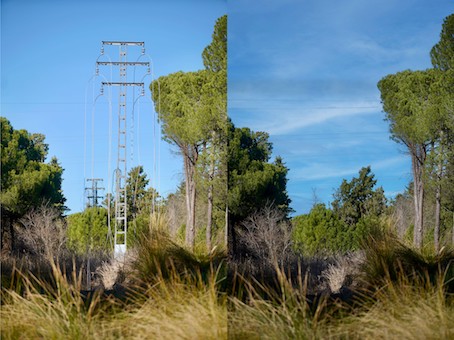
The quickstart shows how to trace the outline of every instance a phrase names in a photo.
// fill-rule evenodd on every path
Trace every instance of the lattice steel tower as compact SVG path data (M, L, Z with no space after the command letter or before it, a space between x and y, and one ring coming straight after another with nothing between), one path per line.
M114 239L114 256L118 258L124 255L126 251L127 233L127 197L126 193L127 163L127 110L128 88L135 87L140 87L142 96L144 93L144 82L135 82L135 79L128 78L128 67L134 66L146 66L150 70L150 62L127 61L128 47L141 47L141 55L145 55L145 46L144 42L108 41L103 41L101 53L103 55L105 46L118 46L119 54L119 61L97 61L97 67L102 66L110 66L112 71L114 67L118 69L118 81L102 82L102 86L112 86L118 88L118 125L117 148L117 161L115 173L115 191L114 206L115 216ZM133 103L136 98L132 98Z
M97 207L100 205L98 204L99 200L97 199L101 199L104 197L100 195L98 195L99 190L105 190L104 186L103 188L98 186L98 182L102 182L104 180L100 178L90 178L85 180L88 182L91 182L91 186L85 188L86 192L88 192L87 198L89 203L87 204L91 207Z

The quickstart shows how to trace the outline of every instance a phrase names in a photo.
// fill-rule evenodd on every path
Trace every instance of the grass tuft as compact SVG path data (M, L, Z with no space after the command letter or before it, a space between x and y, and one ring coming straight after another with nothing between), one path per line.
M384 232L381 236L370 238L364 247L366 260L363 265L364 279L368 286L382 287L390 282L395 282L399 280L414 281L416 285L422 283L434 286L441 284L447 292L454 293L454 249L445 249L437 253L427 251L422 252L407 246L401 242L391 234ZM439 282L440 279L444 281Z
M103 313L99 307L99 295L93 296L87 305L81 293L81 276L73 273L73 277L69 280L56 264L52 264L52 282L42 280L31 274L27 275L17 271L17 275L21 277L22 285L22 293L15 290L2 290L1 329L2 339L33 338L71 339L87 337L98 333L99 327L93 327L99 324Z
M447 295L442 284L433 285L424 280L418 283L401 277L397 282L390 282L380 290L375 292L370 292L370 297L364 299L360 309L337 324L336 335L340 338L363 339L380 339L384 338L401 339L454 339L454 303L452 295Z

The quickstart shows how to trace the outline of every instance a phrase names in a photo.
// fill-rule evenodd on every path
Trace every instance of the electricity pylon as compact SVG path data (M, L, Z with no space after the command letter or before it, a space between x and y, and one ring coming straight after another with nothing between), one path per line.
M99 190L104 190L104 188L98 186L98 182L104 181L100 178L91 178L86 180L87 182L91 182L91 187L88 186L84 188L88 192L87 196L88 202L88 206L94 208L99 207L98 200L104 197L97 194ZM91 269L90 260L91 254L90 254L92 246L92 225L93 221L92 217L93 211L90 211L89 221L87 231L87 239L86 248L87 264L86 268L87 290L91 290Z
M107 86L118 87L118 124L117 147L117 163L115 171L115 191L114 204L115 216L114 239L114 255L116 259L124 256L126 252L127 238L127 197L126 193L127 165L127 106L128 88L133 87L140 87L143 96L144 90L144 83L132 81L128 77L128 67L144 66L148 67L148 73L150 68L150 62L127 61L128 53L128 47L141 47L141 55L145 54L144 42L112 41L102 41L102 47L101 54L104 54L104 46L118 46L119 54L119 61L97 61L97 68L100 66L110 66L112 71L114 67L118 69L118 81L108 81L102 82L102 87ZM132 102L136 99L132 97Z
M87 182L92 182L90 187L86 187L85 190L87 191L91 191L91 195L90 193L87 195L88 203L91 207L95 207L99 206L98 201L98 199L102 199L104 197L97 194L99 190L103 190L106 188L100 187L98 186L98 182L102 182L104 180L100 178L89 178L91 179L86 179Z

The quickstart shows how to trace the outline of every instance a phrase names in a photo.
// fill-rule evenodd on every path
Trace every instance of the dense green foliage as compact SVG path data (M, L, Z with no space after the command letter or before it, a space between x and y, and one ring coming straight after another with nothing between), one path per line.
M204 50L202 54L203 62L206 69L215 72L227 72L227 17L228 16L224 15L217 20L215 24L214 31L212 37L212 42Z
M444 110L440 105L442 84L443 80L441 71L433 69L422 71L410 71L408 70L384 77L378 84L378 88L380 89L383 108L386 113L386 118L390 124L390 128L393 139L408 146L409 148L413 148L417 145L425 145L431 142L434 137L434 131L442 118Z
M113 248L108 239L108 217L107 210L102 207L88 207L83 212L72 214L67 217L68 231L68 248L74 251L78 254L85 254L89 251L109 251Z
M374 178L374 174L372 174L370 166L360 169L359 178L354 178L349 182L344 179L341 185L334 195L335 199L332 204L334 213L344 222L348 225L352 226L357 224L361 219L367 216L379 216L385 211L386 205L386 199L384 195L384 190L380 187L374 190L377 181Z
M316 204L307 215L301 215L292 219L293 231L293 238L295 245L295 249L304 254L312 255L318 253L333 253L361 249L365 240L380 229L381 223L380 218L386 210L386 201L382 187L375 189L376 181L370 167L360 169L358 178L354 177L350 182L344 179L340 187L334 194L333 210L329 209L323 204Z
M287 215L290 211L290 199L286 190L288 170L280 157L276 157L275 162L269 162L272 150L272 144L268 141L269 135L265 132L256 132L252 131L248 128L235 128L232 123L229 130L229 147L228 162L229 176L228 180L229 186L229 209L234 221L240 221L246 217L264 207L268 204L272 204L281 210Z
M2 242L8 242L8 247L14 248L14 226L26 212L45 203L51 206L59 208L63 213L65 200L61 188L63 170L55 157L48 163L44 163L48 152L48 146L44 141L44 135L30 133L25 130L15 130L6 118L0 116L1 130L1 225ZM8 240L4 237L8 234Z
M87 206L83 212L72 214L67 217L68 230L67 234L68 240L68 248L76 253L80 255L90 252L110 252L113 246L113 233L109 234L108 225L108 211L106 207L94 206ZM126 191L128 208L128 246L132 246L138 238L143 236L144 231L148 230L150 219L150 214L163 204L159 195L153 187L147 187L149 182L142 166L137 166L130 170L126 179L127 185ZM111 216L111 228L113 228L115 222L113 216ZM115 210L111 201L111 214ZM107 205L110 203L104 200L103 204Z
M146 174L143 169L143 166L136 166L129 171L126 181L127 185L126 186L128 221L132 221L141 215L148 215L162 203L158 192L153 187L148 187L149 181Z
M240 258L249 251L243 248L240 238L243 228L242 223L248 217L271 205L280 211L281 215L285 219L291 210L289 197L286 189L288 169L280 157L276 157L275 162L270 162L272 145L268 140L269 135L265 132L255 132L247 128L237 128L230 122L228 138L228 193L229 223L228 234L229 256Z
M436 68L445 71L454 69L454 13L445 18L440 35L440 41L435 45L433 47L430 53L431 57L432 65Z
M351 237L350 233L351 229L336 216L331 209L326 208L325 204L316 204L311 210L309 214L295 217L292 221L294 233L293 237L295 244L295 248L300 252L304 254L314 254L325 251L334 252L347 250L352 247L351 242Z

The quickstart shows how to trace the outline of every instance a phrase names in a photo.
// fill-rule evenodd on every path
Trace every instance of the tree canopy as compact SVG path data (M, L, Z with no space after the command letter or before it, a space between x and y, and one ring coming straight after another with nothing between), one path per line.
M25 130L15 130L6 118L0 116L1 130L1 194L0 198L2 215L2 242L4 233L9 229L9 246L14 248L14 231L13 226L27 211L38 207L44 203L57 208L62 212L65 208L64 204L66 200L63 195L61 188L63 168L59 165L57 158L53 157L49 163L45 163L48 151L48 145L44 142L45 136L41 134L31 133Z
M389 122L391 135L394 140L403 144L407 147L412 159L412 168L414 188L415 214L414 242L417 247L422 247L423 233L423 217L424 183L425 166L429 146L434 143L438 136L439 126L443 119L443 110L440 106L440 82L443 78L440 70L433 69L422 71L404 71L384 77L378 84L381 94L383 109L386 113L386 118Z
M382 187L375 189L376 181L369 165L360 169L358 177L354 177L351 181L343 180L340 186L333 195L335 199L332 204L333 210L329 209L323 204L315 204L308 214L297 216L292 219L293 231L293 239L297 250L306 255L313 255L317 253L336 253L360 249L365 239L375 232L381 226L380 217L384 214L386 207L386 200Z
M217 20L215 24L214 31L212 37L212 42L204 50L202 54L203 62L206 69L215 72L223 71L226 72L227 68L227 17L228 16L224 15Z
M229 146L228 163L229 175L228 180L229 186L228 190L229 194L229 209L234 221L238 221L259 210L268 204L272 204L281 210L286 216L290 211L290 199L288 195L286 187L288 170L280 157L277 157L274 162L269 162L272 150L272 144L268 141L269 135L265 132L256 132L252 131L248 128L236 128L230 122L229 137Z
M144 171L143 166L139 165L131 169L126 180L126 187L128 219L131 222L138 214L145 214L149 215L152 211L152 208L155 207L159 198L159 195L155 189L151 187L148 187L149 181L147 175Z
M436 44L432 48L430 53L432 64L434 68L446 71L454 68L454 13L445 18L442 26L442 30L440 34L440 41Z
M374 179L374 175L371 171L371 166L361 168L358 177L354 177L350 182L344 179L339 188L334 195L335 199L332 204L334 213L343 221L350 226L355 225L359 222L361 218L372 215L377 216L381 215L385 210L386 206L386 199L384 195L384 191L382 187L374 190L377 180Z
M91 252L96 251L107 251L111 250L111 246L108 240L108 218L107 209L100 207L88 207L82 212L72 214L67 217L68 229L68 247L72 250L79 254L85 254L87 250Z
M280 157L276 157L275 162L270 162L272 150L272 144L268 141L269 135L265 132L255 132L247 128L236 128L229 120L228 141L228 203L229 215L228 236L229 254L230 258L239 257L243 255L239 249L238 231L242 228L241 222L250 216L261 211L264 207L271 206L277 209L285 219L291 211L290 205L291 201L286 190L288 169Z
M197 187L196 183L198 169L203 167L198 166L201 153L210 152L209 179L213 177L216 158L223 154L219 145L220 141L225 141L227 114L226 110L227 104L226 100L227 82L226 76L227 68L227 17L223 16L216 21L211 43L204 50L202 54L205 69L193 72L177 72L159 78L151 83L150 88L157 113L162 125L163 136L165 140L177 146L179 152L182 156L184 165L186 205L187 218L186 223L186 242L189 247L194 248L196 228L195 213L196 207ZM207 189L211 192L207 195L210 208L213 203L213 185L209 184Z

